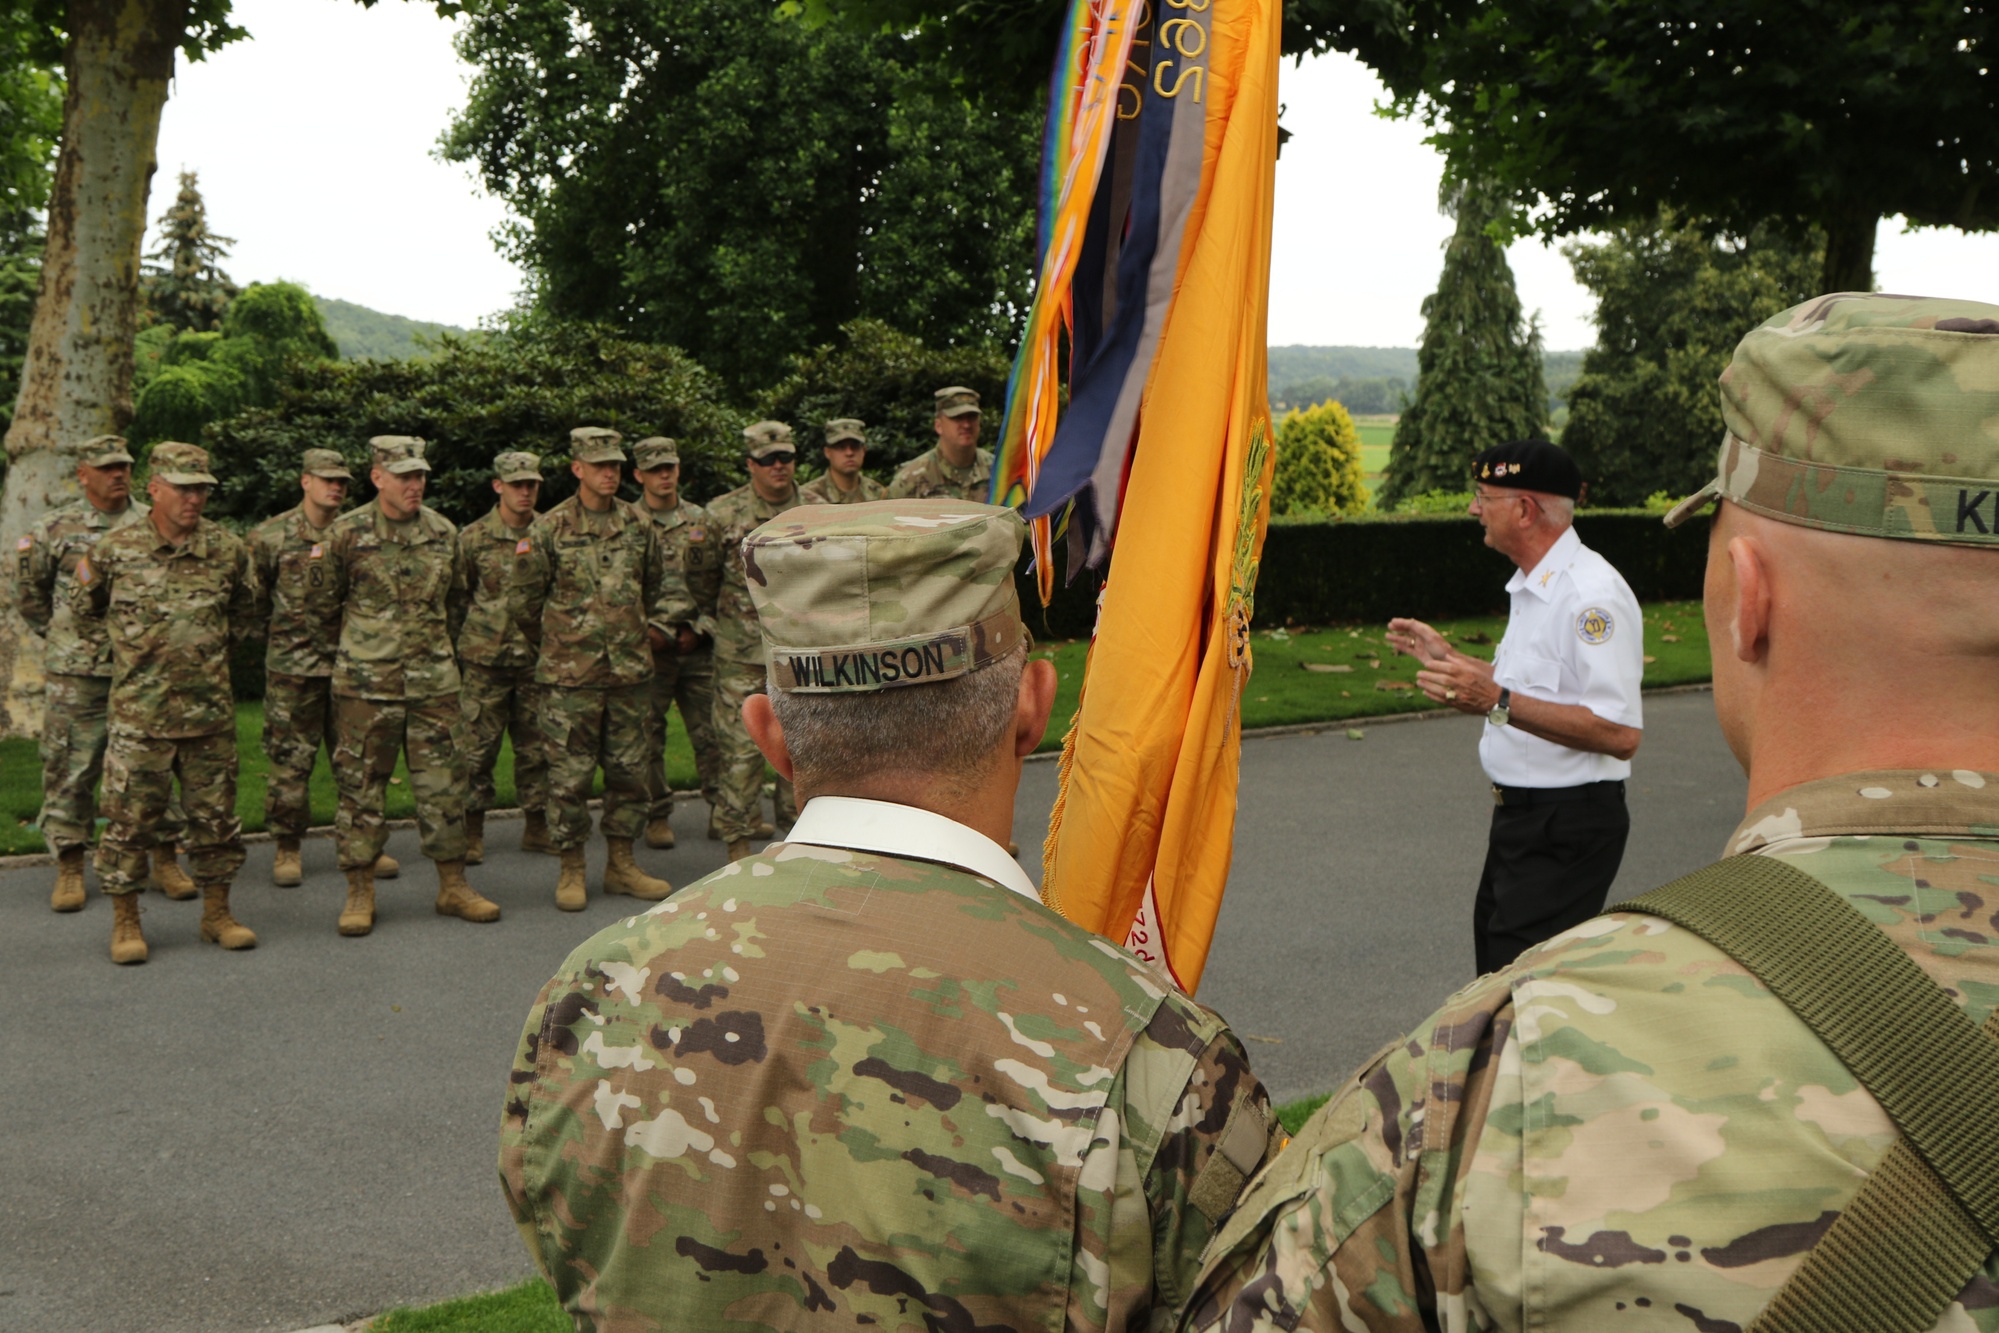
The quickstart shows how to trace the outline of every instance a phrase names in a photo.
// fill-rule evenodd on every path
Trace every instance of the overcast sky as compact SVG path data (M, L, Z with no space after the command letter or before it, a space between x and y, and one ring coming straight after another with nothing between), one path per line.
M451 109L464 103L468 71L450 47L453 25L427 4L387 2L366 10L352 0L237 0L232 15L253 37L180 71L165 112L150 212L157 218L171 200L180 168L198 170L214 229L237 240L227 269L238 282L292 278L320 294L411 317L469 326L510 304L522 280L489 239L506 210L480 190L469 170L432 156ZM1421 336L1420 302L1432 288L1451 224L1435 207L1441 159L1422 143L1421 127L1373 115L1381 87L1365 67L1344 56L1284 63L1280 93L1292 138L1278 165L1269 342L1413 346ZM1932 231L1909 234L1893 219L1881 226L1875 268L1885 290L1999 300L1999 237ZM1582 348L1594 340L1590 302L1557 250L1524 240L1509 251L1525 309L1540 312L1550 349Z

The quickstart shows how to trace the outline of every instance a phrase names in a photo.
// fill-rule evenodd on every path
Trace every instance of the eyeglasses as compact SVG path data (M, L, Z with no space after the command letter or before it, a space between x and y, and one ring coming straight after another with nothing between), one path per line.
M747 461L755 466L766 467L772 467L795 464L796 460L794 455L780 454L763 458L749 457Z
M1519 501L1526 502L1531 501L1533 497L1523 494L1506 494L1492 493L1475 489L1473 495L1474 502L1482 506L1507 501Z

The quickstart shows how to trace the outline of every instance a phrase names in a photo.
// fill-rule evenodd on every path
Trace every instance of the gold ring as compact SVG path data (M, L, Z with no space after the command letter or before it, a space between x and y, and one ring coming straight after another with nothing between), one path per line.
M1456 689L1447 689L1445 695L1447 701L1454 701L1458 698Z

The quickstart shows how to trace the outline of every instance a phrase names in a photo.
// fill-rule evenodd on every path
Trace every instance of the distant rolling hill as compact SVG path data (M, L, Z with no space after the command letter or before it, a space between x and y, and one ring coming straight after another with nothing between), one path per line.
M416 339L447 333L461 334L468 331L455 326L418 320L374 310L358 304L328 297L314 296L327 330L344 358L406 359L423 356L426 352Z

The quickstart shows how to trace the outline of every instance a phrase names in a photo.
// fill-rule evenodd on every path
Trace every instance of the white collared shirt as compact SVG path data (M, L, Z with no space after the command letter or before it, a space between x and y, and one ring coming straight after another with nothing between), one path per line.
M1622 577L1607 561L1583 545L1572 527L1561 535L1532 571L1516 571L1506 586L1510 597L1509 622L1494 657L1496 682L1518 696L1585 707L1603 720L1642 729L1643 623L1639 604ZM1481 762L1492 783L1542 789L1628 778L1632 764L1608 755L1585 752L1532 736L1517 727L1486 723L1480 745Z
M785 841L891 855L946 864L988 879L1039 903L1040 893L1016 861L1000 845L970 827L933 812L906 805L852 797L822 796L809 799Z

